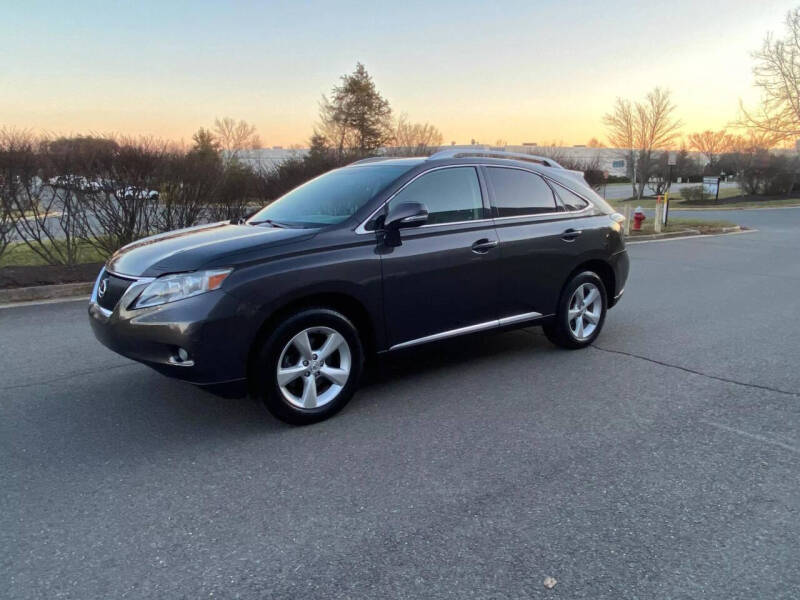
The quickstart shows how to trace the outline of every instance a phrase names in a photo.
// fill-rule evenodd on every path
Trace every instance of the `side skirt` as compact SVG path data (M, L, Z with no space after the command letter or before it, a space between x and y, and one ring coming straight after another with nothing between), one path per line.
M546 316L536 312L530 312L502 318L460 328L445 331L415 339L410 340L391 346L387 351L392 351L458 336L473 333L511 326L519 325L525 323L537 321Z

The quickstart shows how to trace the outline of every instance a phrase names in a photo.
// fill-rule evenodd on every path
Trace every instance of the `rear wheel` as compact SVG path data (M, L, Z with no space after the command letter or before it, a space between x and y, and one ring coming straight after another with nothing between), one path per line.
M578 349L590 345L599 334L604 323L607 307L607 299L605 287L599 276L590 270L575 275L567 284L560 297L556 316L552 321L543 326L543 331L550 341L559 346L570 349Z
M263 344L253 369L253 374L261 397L269 411L280 420L295 424L307 424L325 419L339 411L349 400L355 391L361 372L363 360L362 346L356 329L344 315L332 310L319 308L303 310L285 320Z

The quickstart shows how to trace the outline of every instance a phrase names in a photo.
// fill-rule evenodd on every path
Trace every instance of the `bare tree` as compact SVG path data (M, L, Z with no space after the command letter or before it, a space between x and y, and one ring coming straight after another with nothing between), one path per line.
M83 179L72 174L65 174L47 179L53 172L52 157L48 152L47 141L38 138L28 131L4 129L0 133L0 200L14 228L13 233L7 231L6 240L13 235L44 261L49 264L72 264L76 263L79 244L77 210L75 199L69 188Z
M595 137L592 137L587 143L587 147L592 148L604 148L606 144L604 144Z
M11 241L14 228L15 220L11 212L6 205L6 203L0 200L0 256L1 258ZM0 180L0 186L3 186L3 182Z
M617 98L612 111L604 116L604 122L608 130L608 138L611 146L620 149L623 153L630 170L632 189L632 195L636 196L637 185L636 170L636 151L638 143L637 120L634 105L628 100Z
M728 141L728 151L741 154L755 154L761 151L766 151L775 146L779 141L777 134L759 129L748 129L744 134L732 135Z
M604 121L608 130L609 141L618 148L624 149L636 171L633 180L635 198L640 199L650 175L655 150L667 148L675 142L682 123L673 117L675 106L672 102L669 91L656 88L646 95L645 101L632 103L628 100L618 98L612 112L605 115Z
M394 153L399 154L417 156L423 156L428 155L434 150L442 145L443 137L441 133L435 126L428 123L411 123L406 114L402 114L398 119L395 127L394 140L395 145Z
M762 95L760 106L754 109L748 110L741 104L742 116L738 124L767 134L778 141L800 138L800 6L788 12L785 19L785 34L783 38L777 38L771 33L767 34L760 51L754 53L756 64L753 70L756 87L760 88Z
M256 131L256 127L243 120L237 121L229 117L225 117L221 119L217 118L214 125L214 138L223 152L227 161L236 160L242 150L251 149L260 147L261 143Z
M192 226L201 222L208 216L212 203L214 203L224 175L224 170L220 157L217 153L194 149L186 154L175 152L166 157L165 175L161 184L158 205L155 216L155 226L160 231L168 231Z
M710 166L714 166L716 158L721 154L730 150L732 140L732 136L723 129L718 131L707 130L702 132L696 132L688 135L689 148L698 151L706 157Z
M93 181L98 185L82 186L73 191L80 204L80 235L83 240L104 254L111 254L120 247L155 232L157 228L156 216L159 205L159 191L164 175L165 159L169 152L168 143L152 138L119 138L118 148L109 161L97 165Z
M212 221L235 220L242 218L249 212L251 203L258 197L259 193L257 177L250 167L239 162L233 162L226 165L223 171L218 185L215 191L212 203L208 206L208 218Z

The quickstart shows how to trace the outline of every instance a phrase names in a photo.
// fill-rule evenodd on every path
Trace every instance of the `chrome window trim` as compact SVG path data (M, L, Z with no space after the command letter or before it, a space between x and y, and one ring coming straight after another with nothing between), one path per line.
M563 187L588 203L585 208L578 210L568 210L526 214L503 217L493 217L482 219L423 225L418 228L438 227L492 221L499 221L556 215L562 215L571 217L581 215L596 207L590 199L566 185L546 175L522 166L510 165L501 165L481 163L466 163L462 164L446 165L431 168L420 173L406 183L379 206L364 220L355 228L355 233L359 235L375 233L375 230L366 230L365 225L406 187L423 175L441 169L461 167L473 167L514 169L524 171L542 177L549 186L556 185ZM494 208L490 203L490 211ZM553 190L554 195L558 192Z
M439 170L463 167L472 167L476 169L476 175L480 187L480 176L477 172L477 169L482 165L478 163L465 163L461 164L445 165L430 168L421 172L408 181L375 209L373 212L356 227L355 233L361 235L366 234L375 233L375 230L366 230L365 225L379 212L401 192L412 183L424 175ZM489 218L479 219L464 221L432 224L419 226L419 228L428 227L446 226L464 223L474 223L484 221L491 221L491 217ZM481 189L483 210L486 210L483 195L483 190Z
M490 222L494 219L490 218L483 218L481 219L470 220L460 221L456 221L444 223L435 223L422 225L415 228L416 229L420 229L445 226L460 225L470 224L477 223Z
M588 211L592 208L593 204L579 211L561 211L541 213L537 213L522 215L517 215L502 217L495 217L494 221L504 221L514 219L528 219L536 217L548 217L561 215L567 217L572 217Z
M459 328L444 331L399 343L391 346L388 351L401 349L470 333L489 330L504 326L510 325L540 318L545 316L537 312L529 312L493 320Z
M527 218L554 215L566 215L570 216L577 215L590 210L594 205L589 199L560 182L546 175L521 166L511 165L503 165L483 164L483 168L493 168L514 169L524 171L542 177L550 188L554 195L554 200L557 201L555 195L557 194L556 190L552 189L552 185L560 185L588 203L586 207L577 211L559 210L548 212L534 213L501 217L494 217L495 220L501 220Z
M583 212L593 207L595 205L590 200L581 194L570 188L562 183L555 180L542 175L544 177L550 181L552 185L556 185L561 187L572 193L577 196L589 204L585 208L578 210L564 211L569 214L574 214ZM557 190L554 190L557 196Z

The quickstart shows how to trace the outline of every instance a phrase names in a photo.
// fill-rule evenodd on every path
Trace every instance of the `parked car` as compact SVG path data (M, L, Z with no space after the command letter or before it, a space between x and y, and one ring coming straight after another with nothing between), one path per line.
M159 200L159 191L131 186L125 186L127 187L117 189L115 192L116 197L128 200L133 199L146 200L144 199L153 200Z
M52 187L59 188L66 188L74 190L78 190L88 192L96 192L102 190L102 182L89 179L83 176L73 175L61 175L49 178L48 182Z
M150 237L121 248L109 259L97 279L88 311L96 338L111 349L168 375L220 391L245 384L278 419L305 424L325 418L341 409L356 391L365 356L487 330L541 325L550 341L574 350L591 344L601 331L608 310L623 294L629 266L619 216L577 175L544 158L447 151L426 158L368 159L327 173L287 193L244 222L203 225Z

